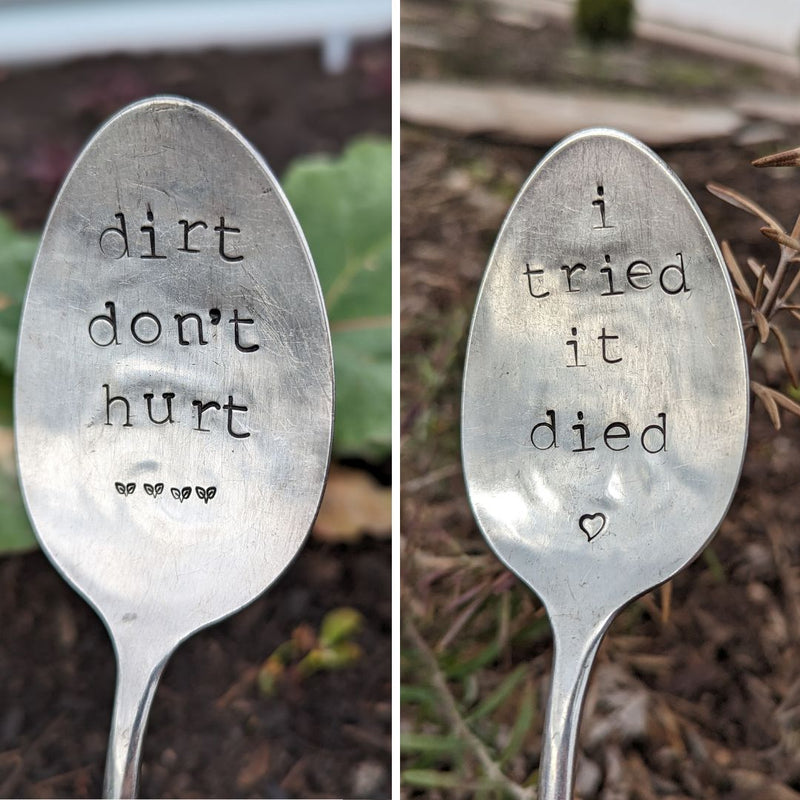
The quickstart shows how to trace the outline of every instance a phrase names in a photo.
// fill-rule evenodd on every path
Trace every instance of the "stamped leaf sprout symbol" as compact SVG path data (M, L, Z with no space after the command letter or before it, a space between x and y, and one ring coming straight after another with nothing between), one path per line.
M122 482L115 482L115 487L118 493L124 496L128 496L134 493L136 486L135 482L124 483Z
M174 498L182 503L182 502L190 497L191 493L191 487L185 487L181 488L173 487L171 489L171 493Z
M604 530L607 522L606 516L600 512L592 514L585 514L580 517L579 522L579 529L587 536L587 540L590 542Z
M163 491L164 487L163 483L160 482L153 485L148 483L143 484L143 487L147 495L157 498Z
M207 504L216 494L217 488L213 486L205 488L198 486L195 489L197 496Z

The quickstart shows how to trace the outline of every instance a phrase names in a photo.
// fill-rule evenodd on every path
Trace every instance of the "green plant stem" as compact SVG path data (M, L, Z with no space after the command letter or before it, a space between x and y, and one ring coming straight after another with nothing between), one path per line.
M430 676L431 685L438 695L442 709L453 731L473 753L490 781L499 785L506 792L517 800L534 800L537 796L535 788L522 787L505 775L482 742L472 731L466 723L459 710L434 654L412 621L410 609L406 609L402 617L406 635L422 659Z

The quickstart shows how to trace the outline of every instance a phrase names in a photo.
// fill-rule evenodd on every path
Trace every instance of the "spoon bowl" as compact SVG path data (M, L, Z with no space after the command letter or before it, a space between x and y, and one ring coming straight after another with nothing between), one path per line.
M52 209L30 279L20 330L15 389L16 442L23 497L42 548L57 568L100 614L113 640L118 662L118 681L106 779L108 796L135 795L141 737L160 673L173 650L192 633L239 610L264 591L291 562L307 535L319 506L330 457L333 409L333 376L330 338L322 297L310 254L293 212L263 160L231 126L204 107L180 98L160 97L133 104L112 118L91 140L68 175Z
M462 396L462 453L465 478L474 515L492 550L544 601L554 633L555 661L540 775L540 800L571 798L574 751L584 691L596 649L616 613L634 598L671 577L697 555L713 535L728 509L739 477L745 448L748 414L748 377L743 337L733 292L714 238L691 196L664 163L641 143L617 131L594 128L569 137L549 152L524 185L501 228L480 289L469 337Z

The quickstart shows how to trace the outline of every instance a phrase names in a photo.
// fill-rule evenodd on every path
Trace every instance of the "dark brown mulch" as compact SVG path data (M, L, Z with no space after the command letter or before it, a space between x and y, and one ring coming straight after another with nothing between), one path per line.
M597 661L584 720L578 771L583 800L639 800L701 798L796 800L800 797L800 542L797 533L800 523L800 420L785 414L783 428L776 433L761 405L753 407L747 458L735 503L708 551L674 580L670 613L662 618L664 596L657 591L632 604L614 623ZM511 608L503 649L467 679L451 679L450 690L465 711L473 711L519 664L528 664L536 687L535 717L518 756L504 766L507 775L522 784L538 762L551 655L549 636L538 603L514 578L504 576L489 554L470 513L459 468L458 429L461 367L477 287L498 229L516 191L546 151L476 137L465 139L444 131L403 126L401 156L401 438L404 609L445 668L467 661L499 637L496 608ZM402 62L405 78L457 75L557 86L581 85L640 92L642 76L653 75L653 61L681 60L687 73L706 60L639 41L628 56L610 55L584 82L576 64L585 56L566 27L551 23L536 32L473 17L466 9L454 24L441 21L441 3L416 2L413 16L442 38L437 49L408 48ZM755 156L800 144L800 129L786 128L771 141L749 146L730 139L691 143L660 152L686 183L719 239L729 239L743 264L747 254L774 266L777 249L759 233L759 221L722 203L703 188L711 180L735 187L755 199L790 228L800 208L800 173L760 171L748 166ZM669 84L669 95L724 103L742 86L730 78L748 73L740 66L723 63L706 75L715 92ZM450 730L440 715L412 693L402 711L406 730L430 735ZM500 752L508 741L522 691L519 687L492 725L474 725L492 752ZM756 351L752 377L781 389L788 384L774 346ZM458 774L457 759L410 750L404 756L404 769L434 768ZM423 789L416 774L403 788L404 797L458 798L473 796L455 780L451 788ZM759 89L797 93L796 82L751 70L748 77ZM418 692L430 675L412 655L408 637L404 678ZM606 72L621 59L640 65L634 79ZM624 714L641 701L647 710L644 732ZM466 782L482 774L468 750L461 767ZM619 716L600 731L613 714L608 688L618 690ZM456 619L464 614L467 622L451 635ZM660 92L657 80L650 79L647 92ZM467 611L482 591L485 600Z
M312 541L269 594L231 619L193 637L177 651L166 670L154 701L143 751L141 795L165 797L387 797L390 792L390 681L391 643L390 547L385 541L333 547ZM357 134L390 132L390 48L386 41L359 46L348 71L340 76L324 75L314 47L266 52L217 52L177 56L115 57L0 73L0 210L26 229L40 230L55 191L77 152L99 124L129 102L158 93L180 94L206 104L227 118L252 142L279 176L295 156L318 152L337 153ZM86 604L63 582L42 554L0 559L0 797L97 797L101 789L115 673L112 648L102 625ZM325 611L344 605L356 607L366 619L359 641L365 654L356 665L286 686L273 699L260 696L253 677L258 667L302 622L317 626Z

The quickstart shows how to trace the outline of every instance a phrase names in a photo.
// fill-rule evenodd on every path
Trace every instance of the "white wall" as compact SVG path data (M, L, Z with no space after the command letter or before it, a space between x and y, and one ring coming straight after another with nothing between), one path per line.
M226 47L319 42L323 47L323 64L334 72L346 64L349 47L354 39L388 34L391 28L391 0L213 0L0 0L0 64L8 65L68 59L76 56L116 52L140 52L221 46Z

